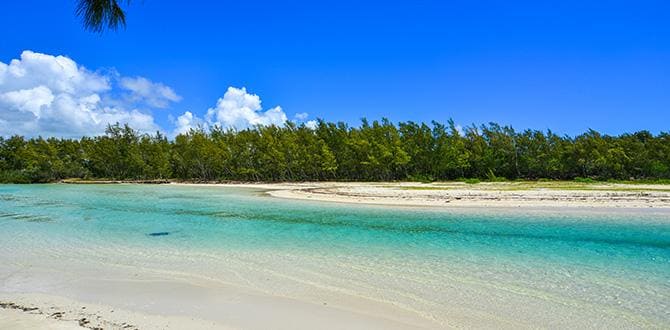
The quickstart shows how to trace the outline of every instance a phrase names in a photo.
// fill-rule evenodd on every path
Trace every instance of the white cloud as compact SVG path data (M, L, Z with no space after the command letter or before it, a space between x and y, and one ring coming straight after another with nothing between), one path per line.
M287 117L281 107L277 106L266 111L262 111L261 101L258 95L248 93L245 88L241 88L229 87L223 97L218 100L216 106L208 110L206 116L206 121L212 126L217 125L226 128L244 129L250 127L258 125L282 125L287 121Z
M227 129L232 129L241 130L259 125L263 126L274 125L281 126L285 124L288 120L287 116L279 105L263 112L260 97L257 95L248 93L246 88L237 88L230 86L227 90L223 97L218 100L216 106L208 110L204 118L200 118L189 111L186 112L173 121L175 125L174 135L187 132L192 128L202 127L206 129L217 126ZM302 117L307 118L307 113L295 114L295 117Z
M0 135L10 135L17 134L29 136L43 135L50 136L75 137L85 135L95 135L103 133L108 124L126 123L141 131L156 131L158 127L150 114L132 108L126 102L114 98L113 76L90 71L67 57L36 53L31 51L24 51L19 59L12 59L9 64L0 62ZM160 106L179 99L178 95L167 86L139 77L135 78L121 78L122 87L132 92L131 94L152 106Z
M310 120L306 122L305 121L305 126L313 130L317 128L318 126L318 122L315 120Z
M172 102L177 102L181 100L181 96L176 94L173 89L161 83L155 83L143 77L122 77L119 81L120 86L124 89L131 91L131 95L130 96L132 101L141 101L145 102L149 105L158 108L165 108Z
M318 124L317 120L306 120L309 116L309 114L305 112L301 112L303 113L297 113L294 115L294 119L298 124L302 123L303 124L308 128L312 129L313 130L317 128Z
M309 114L305 112L301 112L303 113L296 113L294 116L295 120L302 121L306 120L309 116Z
M65 93L83 95L101 92L110 89L109 78L89 71L78 65L72 60L63 56L55 56L37 53L30 51L24 51L21 55L21 59L13 59L8 65L1 63L5 68L0 70L0 92L14 91L34 88L38 86L44 86L50 89L54 94Z
M186 112L177 118L174 122L176 127L173 134L175 135L187 133L192 129L203 128L208 129L209 125L201 119L192 114L190 111L186 111Z
M180 101L181 97L170 87L142 77L123 77L113 70L105 73L90 71L67 57L24 51L18 59L13 59L7 64L0 62L0 137L9 135L74 137L103 134L107 125L116 123L127 124L136 129L145 132L152 132L159 129L151 113L134 108L138 103L155 108L165 108L172 102ZM184 133L193 128L202 127L206 129L217 125L224 128L243 129L259 125L283 125L288 119L282 108L278 106L266 110L262 109L260 96L246 92L245 88L229 87L221 99L200 118L188 110L176 119L170 118L174 125L174 134ZM306 121L308 113L298 113L293 117L311 127L315 127L316 121Z

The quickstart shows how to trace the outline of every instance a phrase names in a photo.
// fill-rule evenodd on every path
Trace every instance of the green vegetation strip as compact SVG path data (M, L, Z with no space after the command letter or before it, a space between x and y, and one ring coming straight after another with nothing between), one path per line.
M604 135L592 130L574 137L533 130L516 131L512 127L495 124L468 127L460 131L452 120L446 125L434 122L430 125L411 122L392 123L387 120L369 122L365 119L359 127L321 121L315 128L289 123L283 126L261 126L238 131L216 127L208 131L196 129L169 139L161 133L151 134L140 133L127 126L113 125L108 127L105 135L78 139L0 137L0 182L15 183L56 182L65 179L81 179L95 183L124 182L161 183L170 180L201 182L229 181L264 182L295 181L409 181L426 183L448 180L458 180L477 188L492 183L506 184L502 189L572 189L642 191L648 188L599 188L600 182L610 180L623 183L670 183L670 134L664 132L654 135L646 131L614 136ZM517 180L531 180L544 177L536 185L516 187Z

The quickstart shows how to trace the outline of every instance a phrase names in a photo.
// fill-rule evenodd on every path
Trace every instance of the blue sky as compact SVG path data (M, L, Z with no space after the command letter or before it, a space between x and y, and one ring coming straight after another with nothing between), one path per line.
M450 117L463 126L493 121L518 128L550 129L562 134L578 134L589 128L612 134L647 129L653 132L668 131L670 119L670 4L666 1L411 1L404 2L352 1L201 1L135 0L127 7L127 29L99 34L84 31L74 14L74 0L47 1L27 0L5 2L0 17L0 62L7 64L26 50L53 55L64 55L91 71L114 70L127 77L143 77L170 87L180 98L162 110L146 105L134 105L152 116L158 126L167 131L174 129L174 119L187 111L202 119L231 86L246 87L248 92L259 96L265 109L280 106L290 120L297 113L309 113L308 117L359 124L359 118L447 122Z

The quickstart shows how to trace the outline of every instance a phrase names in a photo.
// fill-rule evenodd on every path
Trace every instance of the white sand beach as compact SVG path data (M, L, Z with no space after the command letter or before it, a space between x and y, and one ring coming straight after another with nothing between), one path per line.
M490 207L513 208L521 207L544 208L629 208L638 209L645 208L670 209L670 185L654 184L591 183L563 182L485 182L474 184L455 182L420 183L410 182L383 182L379 183L355 182L321 182L258 184L221 184L224 186L266 189L272 197L346 203L449 208L456 207ZM181 184L192 185L187 183L176 183Z

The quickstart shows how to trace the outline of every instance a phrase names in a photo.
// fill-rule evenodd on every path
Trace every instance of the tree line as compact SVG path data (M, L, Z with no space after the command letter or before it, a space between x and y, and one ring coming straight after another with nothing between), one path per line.
M542 179L647 180L670 179L670 135L666 132L654 135L647 131L610 136L591 130L574 137L557 135L550 131L526 130L517 132L511 127L494 124L467 127L462 130L450 120L446 125L436 122L430 123L402 122L396 125L385 119L371 122L363 119L359 127L320 120L315 128L288 122L283 126L260 126L243 130L235 130L216 127L210 130L194 129L171 140L161 133L143 134L126 125L109 125L105 135L75 139L49 138L0 137L0 182L24 183L57 181L68 178L128 180L173 179L195 181L304 181L308 180L377 181L407 180L420 181L447 180L474 178L485 180L516 179Z

